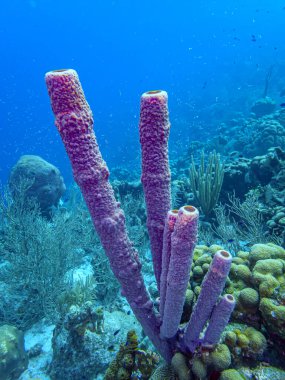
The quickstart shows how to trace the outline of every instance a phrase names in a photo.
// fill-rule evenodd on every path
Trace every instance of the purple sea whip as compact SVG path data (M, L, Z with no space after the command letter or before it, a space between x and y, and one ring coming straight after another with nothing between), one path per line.
M141 271L141 265L137 252L133 247L126 232L124 213L115 199L113 190L108 179L109 172L100 152L93 129L93 119L91 110L86 100L77 74L73 69L51 71L46 74L46 82L52 106L56 119L55 123L61 136L71 163L75 180L80 188L90 212L92 220L115 275L121 284L123 294L127 299L135 315L159 352L169 362L175 351L179 350L185 353L193 353L200 343L213 344L217 343L221 333L228 321L234 305L233 297L227 294L217 303L230 268L231 256L227 251L218 252L215 256L202 286L201 292L189 323L185 330L179 327L192 260L193 252L197 237L198 211L192 206L185 206L177 210L170 211L170 173L168 159L168 139L170 123L168 117L167 94L163 91L151 91L143 94L141 101L140 138L142 149L142 164L143 168L142 179L146 200L148 219L148 224L155 274L161 298L160 305L160 315L156 310L146 290ZM203 329L210 318L204 338L200 338ZM207 305L204 311L204 301Z

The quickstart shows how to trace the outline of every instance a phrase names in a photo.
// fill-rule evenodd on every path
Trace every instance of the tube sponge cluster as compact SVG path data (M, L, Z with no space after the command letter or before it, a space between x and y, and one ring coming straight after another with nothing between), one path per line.
M164 357L169 358L170 354L168 347L159 337L159 322L154 312L153 304L146 290L143 278L141 274L141 265L138 256L129 239L126 231L124 213L115 199L113 190L108 179L109 171L101 155L93 129L93 120L92 113L84 95L77 73L73 70L60 70L46 73L46 82L55 118L55 123L60 134L72 166L74 177L81 190L91 215L92 221L99 236L103 247L108 257L113 271L122 286L122 293L127 299L133 311L146 333Z
M142 95L140 118L140 138L142 153L142 181L145 195L147 211L147 223L150 239L155 275L160 295L159 313L155 308L147 292L141 272L141 265L137 252L133 247L128 237L126 230L124 213L115 199L113 190L109 181L109 172L100 152L93 129L93 120L92 113L84 95L77 73L70 69L47 72L46 82L55 118L55 123L63 141L71 163L75 180L80 188L90 212L93 223L109 260L114 273L121 285L123 294L127 299L134 313L146 333L162 356L169 362L175 352L180 351L185 354L193 353L199 344L214 344L218 342L221 333L229 319L234 303L233 297L227 294L219 301L231 264L231 255L225 251L219 251L215 256L202 285L201 291L188 324L184 329L179 328L192 261L193 253L197 238L198 220L199 214L194 206L185 206L177 210L169 211L171 207L170 174L168 155L168 141L170 125L168 116L167 93L163 91L149 91ZM200 337L208 323L204 338Z

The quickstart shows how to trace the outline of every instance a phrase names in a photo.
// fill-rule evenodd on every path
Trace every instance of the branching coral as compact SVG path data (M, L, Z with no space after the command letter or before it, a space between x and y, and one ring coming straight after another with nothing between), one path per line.
M194 197L198 204L201 208L205 216L209 216L209 215L216 205L219 197L223 181L224 173L224 164L220 162L220 157L215 151L209 154L208 161L206 165L204 152L202 151L200 160L200 164L197 170L193 157L192 158L192 162L190 168L190 184Z

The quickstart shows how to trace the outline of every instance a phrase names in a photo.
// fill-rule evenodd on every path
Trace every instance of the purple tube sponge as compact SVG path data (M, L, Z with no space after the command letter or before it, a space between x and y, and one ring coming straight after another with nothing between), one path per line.
M168 156L168 141L170 126L168 108L168 97L166 91L150 91L143 94L141 98L140 117L139 129L140 133L140 140L142 152L142 181L145 197L147 213L147 226L149 234L154 270L158 288L160 288L161 264L162 261L163 237L164 226L167 214L171 207L170 174Z
M199 339L204 327L209 319L216 303L224 287L230 268L232 260L232 256L228 251L220 250L215 255L201 286L201 290L191 315L190 320L187 324L183 341L189 351L194 352L200 341Z
M172 210L168 212L167 217L165 223L163 238L162 266L160 281L160 300L159 307L160 317L163 318L165 301L166 296L167 284L167 278L170 260L171 250L171 238L177 218L178 214L178 210Z
M194 248L197 240L198 220L199 214L197 209L192 206L184 206L180 208L171 238L171 252L167 278L166 296L165 301L163 317L163 321L160 332L162 337L167 338L172 338L176 335L182 315L186 291L190 275Z
M208 325L203 339L203 344L209 345L213 345L218 343L222 333L229 321L231 314L234 309L236 303L234 297L230 294L225 294L221 299L215 307L213 311Z
M115 199L113 190L108 179L109 172L100 152L93 129L93 120L92 113L86 100L77 74L74 70L59 70L46 73L45 77L53 111L56 119L55 123L63 141L72 166L74 177L81 190L91 215L93 223L101 241L103 247L109 259L113 272L121 284L122 292L127 299L144 330L165 359L170 361L171 355L168 344L159 338L159 322L154 312L153 304L146 290L141 272L141 265L136 251L132 246L126 232L124 213Z

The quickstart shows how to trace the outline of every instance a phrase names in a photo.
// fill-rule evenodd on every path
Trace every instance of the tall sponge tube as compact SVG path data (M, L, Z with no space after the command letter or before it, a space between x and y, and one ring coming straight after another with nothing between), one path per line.
M170 127L168 108L168 96L165 91L158 90L145 92L141 97L139 130L142 155L142 181L145 197L147 213L147 226L149 235L155 275L158 289L160 289L160 280L162 268L163 235L165 222L168 212L171 208L171 200L170 173L168 155L168 142Z
M223 290L231 266L232 258L230 253L224 250L221 250L216 252L206 275L201 285L201 290L193 310L189 321L186 327L184 338L184 344L190 352L194 352L200 341L200 336L207 322L210 318L216 304ZM217 316L222 314L217 313ZM213 326L212 322L210 326Z
M167 276L166 294L163 317L163 322L161 328L161 335L165 338L173 338L177 332L182 314L185 300L185 296L190 275L194 248L197 240L198 224L198 220L199 214L197 209L192 206L184 206L180 208L171 238L171 251Z

